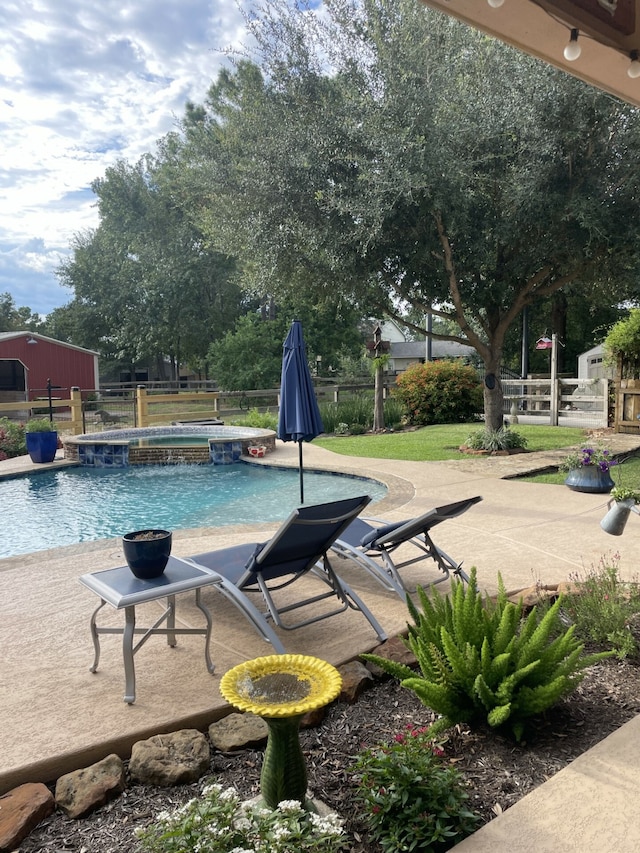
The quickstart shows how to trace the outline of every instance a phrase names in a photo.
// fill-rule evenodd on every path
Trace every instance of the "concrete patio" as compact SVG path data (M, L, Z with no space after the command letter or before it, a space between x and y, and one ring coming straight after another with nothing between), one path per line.
M179 637L177 648L169 648L162 638L152 638L136 656L137 696L134 706L123 703L124 678L120 640L105 636L98 673L88 672L94 656L88 622L98 599L77 582L82 573L123 564L120 542L115 539L0 560L0 643L4 653L0 669L4 700L0 708L0 724L5 733L0 774L0 794L25 781L51 781L64 772L87 765L114 751L126 757L132 743L153 733L189 726L202 727L229 711L218 691L219 677L239 661L270 652L270 648L214 589L206 589L202 596L214 616L211 656L217 668L213 676L206 671L202 636ZM609 537L598 525L605 512L607 496L579 493L555 486L502 479L519 472L519 466L547 467L554 458L536 454L490 459L464 458L452 463L419 463L341 457L310 444L304 448L306 467L370 476L388 483L389 497L373 507L371 514L391 519L409 518L435 505L481 494L484 500L454 521L440 525L434 538L439 546L469 567L476 566L482 588L494 593L499 571L510 590L536 582L555 583L596 564L604 556L618 553L621 572L630 578L637 573L640 526L631 520L623 537ZM462 851L506 850L543 852L554 849L625 853L640 847L640 827L628 797L640 784L640 719L635 719L456 848ZM288 651L318 655L338 665L377 645L375 635L362 615L352 612L281 636ZM268 538L277 525L176 531L173 552L180 557L236 543ZM360 594L391 637L406 624L406 607L350 564L340 561L337 569ZM187 627L200 627L203 618L187 594L178 599L178 622ZM296 465L297 447L280 443L267 464ZM628 452L640 446L636 436L615 436L621 448ZM123 617L107 606L103 617L120 626ZM1 473L20 470L15 459L0 464ZM158 607L147 604L149 619L157 618ZM28 470L31 464L23 459L19 465Z

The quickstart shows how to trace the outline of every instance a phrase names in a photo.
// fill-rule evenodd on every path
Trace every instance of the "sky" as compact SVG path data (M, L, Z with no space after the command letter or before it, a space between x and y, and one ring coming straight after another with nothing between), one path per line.
M63 258L69 255L73 236L98 225L98 217L90 184L120 158L134 164L143 153L155 151L156 141L175 128L188 99L200 103L225 60L222 49L243 42L243 20L234 0L2 0L0 7L0 295L9 292L18 308L25 306L42 315L72 300L73 291L60 285L54 272Z

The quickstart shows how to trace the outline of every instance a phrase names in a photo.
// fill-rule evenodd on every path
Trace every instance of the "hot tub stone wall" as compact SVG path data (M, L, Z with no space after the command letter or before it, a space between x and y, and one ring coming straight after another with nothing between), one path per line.
M123 467L136 464L168 464L195 463L232 464L239 461L243 455L248 455L248 446L264 446L267 454L275 450L275 432L268 430L245 428L220 428L217 434L212 434L211 427L154 427L141 429L111 430L98 434L72 437L64 439L64 458L92 467ZM209 447L129 447L129 440L146 436L171 435L210 435ZM234 431L242 435L233 435Z

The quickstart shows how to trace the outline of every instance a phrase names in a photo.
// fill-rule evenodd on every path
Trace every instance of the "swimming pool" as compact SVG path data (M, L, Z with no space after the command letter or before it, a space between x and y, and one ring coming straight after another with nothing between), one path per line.
M157 526L169 530L283 520L299 503L299 476L297 470L239 463L234 465L150 465L111 469L96 469L77 467L48 471L0 481L0 502L3 534L0 538L0 558L104 538L118 537L129 531ZM379 501L386 495L386 486L374 480L305 470L305 503L309 504L366 494Z

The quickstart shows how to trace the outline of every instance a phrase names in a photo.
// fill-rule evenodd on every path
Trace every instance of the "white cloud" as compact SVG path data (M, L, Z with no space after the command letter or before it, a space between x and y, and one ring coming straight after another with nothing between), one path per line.
M9 291L17 305L44 313L69 301L72 292L60 287L53 273L75 233L98 224L89 184L119 157L134 162L145 152L153 151L156 141L173 128L188 99L201 102L224 60L221 49L243 41L243 18L232 0L4 0L0 9L0 294Z

